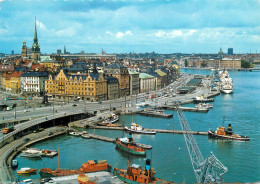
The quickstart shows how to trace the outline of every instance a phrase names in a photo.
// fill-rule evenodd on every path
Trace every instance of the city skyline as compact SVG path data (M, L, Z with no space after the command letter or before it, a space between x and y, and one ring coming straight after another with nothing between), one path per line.
M55 53L58 49L62 49L66 45L67 50L73 53L83 51L90 53L100 53L102 48L108 53L149 52L154 51L158 53L217 53L221 47L225 54L228 48L234 48L234 53L253 53L259 51L260 35L260 25L259 18L260 0L245 1L241 0L213 1L202 1L198 0L186 1L172 0L158 1L148 0L130 1L102 0L62 1L56 0L40 1L6 1L0 0L0 53L10 53L12 49L16 53L21 53L22 42L26 41L27 47L31 47L33 42L34 28L34 18L37 17L36 25L37 23L38 40L42 53Z

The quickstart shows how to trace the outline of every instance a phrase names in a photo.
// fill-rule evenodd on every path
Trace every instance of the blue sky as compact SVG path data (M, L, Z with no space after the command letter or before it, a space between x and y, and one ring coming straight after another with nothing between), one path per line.
M154 51L160 53L217 53L221 46L225 53L229 47L234 48L234 53L239 53L260 52L260 0L5 0L0 0L0 53L10 53L12 49L17 53L21 52L22 41L25 41L30 48L33 42L34 26L34 18L37 17L38 38L42 53L54 53L58 49L62 49L66 45L67 50L71 52L80 52L80 51L100 53L102 48L108 53L149 52Z

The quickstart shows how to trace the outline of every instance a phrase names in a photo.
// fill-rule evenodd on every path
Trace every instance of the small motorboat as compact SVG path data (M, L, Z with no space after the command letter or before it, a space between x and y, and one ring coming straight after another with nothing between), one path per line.
M131 126L129 127L126 126L125 129L127 131L129 131L133 133L148 134L156 134L156 131L150 130L146 130L141 126L136 123L131 123Z
M43 153L26 153L24 152L19 155L22 157L35 158L41 158L42 154Z
M69 135L76 136L80 136L80 133L76 132L69 132Z
M17 170L17 174L33 174L37 172L37 169L26 168L22 168L19 170Z

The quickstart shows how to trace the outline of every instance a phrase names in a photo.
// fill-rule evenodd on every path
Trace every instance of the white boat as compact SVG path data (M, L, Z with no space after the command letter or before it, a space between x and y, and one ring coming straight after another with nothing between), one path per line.
M106 119L101 123L98 124L101 125L105 125L112 124L118 121L119 121L119 116L115 114L110 114L108 118Z
M220 76L220 90L223 94L224 93L228 94L233 92L234 85L233 82L232 78L230 78L228 72L225 70L221 72L219 72Z
M41 158L42 154L43 153L21 153L20 156L22 157L35 158Z
M132 126L128 127L126 125L125 130L135 133L146 134L156 134L156 131L150 130L144 130L144 128L136 123L131 123L131 125Z
M27 149L22 151L22 153L33 154L37 153L41 154L42 152L42 150L37 148L27 148Z
M198 108L213 108L213 104L205 103L198 103L200 104L196 104L195 107Z
M80 133L76 132L69 132L69 135L76 136L80 136Z

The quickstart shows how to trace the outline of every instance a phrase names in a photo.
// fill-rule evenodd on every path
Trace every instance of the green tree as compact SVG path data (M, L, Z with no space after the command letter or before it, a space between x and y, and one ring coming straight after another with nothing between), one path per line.
M250 62L249 62L245 60L241 60L241 68L250 68L251 66Z
M188 62L186 58L185 61L185 67L188 67Z
M201 63L201 67L204 68L207 66L207 63Z

